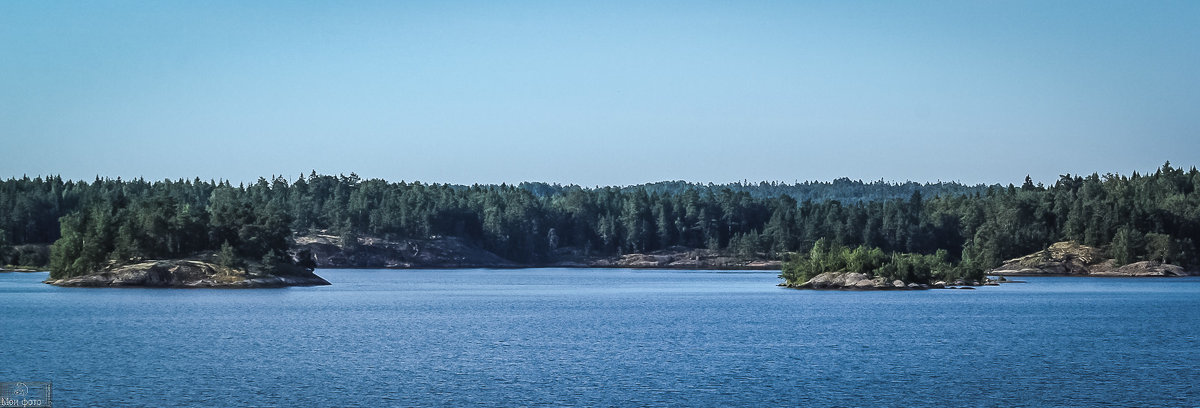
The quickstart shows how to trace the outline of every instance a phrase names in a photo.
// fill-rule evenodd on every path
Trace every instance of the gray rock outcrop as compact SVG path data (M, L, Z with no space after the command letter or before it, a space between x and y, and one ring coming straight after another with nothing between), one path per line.
M1091 275L1102 276L1130 276L1145 277L1160 276L1164 277L1175 276L1188 276L1188 273L1181 266L1151 261L1140 261L1114 269L1092 272Z
M987 274L1004 276L1053 275L1110 276L1143 277L1174 276L1186 276L1190 273L1180 266L1152 261L1143 261L1121 266L1099 249L1074 242L1065 241L1052 244L1047 249L1006 261L1001 266L991 270Z
M239 268L229 268L208 262L193 260L159 260L114 267L86 275L59 279L48 279L45 283L60 286L83 287L168 287L191 288L254 288L329 285L328 281L303 268L289 267L278 273L253 272Z
M921 289L920 285L912 286L899 280L890 282L881 276L873 278L866 273L846 272L827 272L819 274L796 288L813 289L840 290L900 290Z

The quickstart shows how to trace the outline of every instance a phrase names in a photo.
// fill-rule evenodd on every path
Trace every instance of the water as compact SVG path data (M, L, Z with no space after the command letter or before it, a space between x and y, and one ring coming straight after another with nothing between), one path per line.
M319 270L333 287L231 290L58 288L39 283L47 274L0 273L0 381L53 381L55 406L565 406L687 405L692 406L1200 406L1200 279L1025 278L1028 283L978 289L907 292L815 292L777 288L776 272L734 272L559 269L520 270Z

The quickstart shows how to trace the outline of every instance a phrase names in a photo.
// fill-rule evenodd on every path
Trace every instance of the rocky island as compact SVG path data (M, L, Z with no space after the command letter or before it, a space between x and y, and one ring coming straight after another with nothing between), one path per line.
M164 194L121 195L119 200L97 202L92 210L73 213L60 218L60 237L51 245L49 253L49 277L44 283L60 286L96 287L250 288L323 285L330 284L312 272L316 266L309 251L290 252L290 218L280 206L243 189L221 184L208 191L197 192L207 200L204 206L181 203Z
M935 289L973 289L978 286L994 286L1008 281L1004 279L994 279L986 278L981 281L973 281L959 280L950 282L940 281L929 283L906 282L898 279L890 280L881 276L873 276L867 273L853 272L826 272L818 275L801 284L796 285L780 284L784 286L799 289L835 290L912 290Z
M780 277L784 279L780 286L798 289L843 290L914 290L940 288L956 288L971 289L975 286L1000 284L985 277L980 269L968 268L960 263L953 263L946 251L940 250L932 254L902 253L894 252L889 254L879 248L862 245L852 248L824 239L819 239L808 253L791 253L785 256Z
M1012 282L1003 276L1090 276L1113 277L1167 277L1196 275L1180 266L1151 260L1142 260L1122 265L1103 250L1071 241L1056 242L1043 250L1006 261L1001 266L986 271L986 275L999 277L991 278L970 271L947 261L943 255L894 254L889 257L873 249L862 247L853 249L832 245L818 245L810 254L791 254L783 269L784 286L800 289L843 290L901 290L947 288L970 289L974 287Z

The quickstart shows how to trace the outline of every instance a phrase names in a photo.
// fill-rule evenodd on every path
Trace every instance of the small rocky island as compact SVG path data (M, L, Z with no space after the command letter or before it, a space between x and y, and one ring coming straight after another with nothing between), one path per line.
M60 218L60 237L49 247L49 276L45 283L59 286L90 287L237 288L252 288L329 285L327 281L313 273L316 266L311 251L301 250L293 252L289 215L278 202L268 200L261 189L247 190L222 183L195 193L207 198L202 203L181 203L169 194L144 191L138 194L114 195L118 200L97 200L92 210L69 214ZM266 180L259 187L267 190Z
M280 265L269 273L259 266L237 267L229 267L203 260L153 260L124 265L112 265L94 273L58 279L47 279L45 283L58 286L77 287L124 287L199 288L269 288L293 286L306 286L329 285L328 281L316 275L312 270L295 265Z
M1044 250L1006 261L1001 266L986 271L986 275L998 276L992 279L983 275L964 274L945 261L944 255L894 255L889 261L874 249L861 247L853 250L835 245L820 244L809 254L792 254L784 264L782 286L799 289L840 290L905 290L947 288L970 289L977 287L1020 282L1009 280L1004 276L1088 276L1111 277L1171 277L1197 274L1177 265L1150 260L1142 260L1122 265L1101 249L1069 241L1053 243Z
M967 268L953 263L944 249L931 254L903 253L886 253L881 248L862 245L852 248L822 238L817 241L808 253L792 253L785 255L780 276L785 281L778 286L800 289L837 290L915 290L941 288L953 288L972 289L976 286L1000 284L1001 280L992 280L985 277L981 269Z
M799 285L780 285L798 289L839 290L912 290L935 289L973 289L977 286L991 286L1006 282L1007 280L984 279L983 281L973 281L959 280L950 282L938 281L929 284L912 282L907 283L898 279L890 281L886 278L857 272L824 272Z

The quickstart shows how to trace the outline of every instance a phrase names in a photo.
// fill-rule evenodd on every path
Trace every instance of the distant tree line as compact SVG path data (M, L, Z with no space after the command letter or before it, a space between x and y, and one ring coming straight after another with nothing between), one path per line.
M1039 250L1056 241L1069 240L1107 248L1122 262L1147 259L1197 265L1196 241L1200 238L1200 171L1175 168L1167 163L1153 174L1064 176L1047 188L1028 179L1022 186L967 187L945 182L925 190L912 182L909 196L895 199L896 184L839 181L819 188L841 186L842 196L889 197L869 200L799 200L779 192L779 185L710 186L671 182L644 186L587 188L538 184L469 186L364 180L355 175L307 175L289 181L281 176L242 186L198 179L170 181L121 180L65 181L58 177L10 179L0 182L0 242L8 246L59 241L51 252L55 267L79 270L108 259L172 256L194 251L217 250L227 243L248 258L275 255L285 248L288 234L322 230L345 237L371 235L392 239L455 235L515 261L536 264L565 248L596 255L645 252L674 247L725 249L748 258L779 257L788 252L808 252L820 238L843 247L878 248L885 253L933 254L945 249L947 261L975 271L993 267L1006 259Z
M729 190L736 193L745 192L756 198L768 198L788 196L798 201L810 201L819 202L835 200L845 203L853 203L906 198L919 191L928 196L961 195L987 191L987 185L965 185L953 182L920 183L909 181L901 183L892 183L881 180L866 182L841 178L828 182L808 181L791 184L776 182L766 182L754 183L743 182L719 184L709 183L694 183L682 181L665 181L625 187L620 188L624 192L644 190L648 193L673 194L692 189L703 192ZM529 190L540 197L562 194L569 190L582 188L574 185L562 185L537 182L521 182L518 187Z

